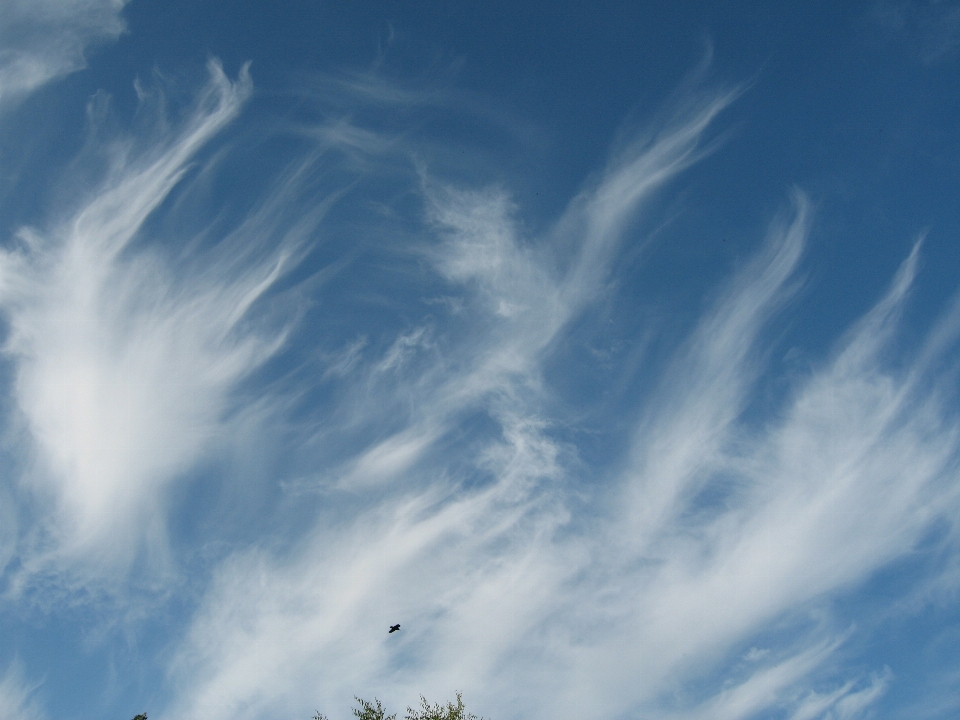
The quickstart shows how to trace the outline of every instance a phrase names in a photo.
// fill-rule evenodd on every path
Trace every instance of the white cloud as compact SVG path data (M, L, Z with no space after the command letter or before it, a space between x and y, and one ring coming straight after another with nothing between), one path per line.
M59 569L108 575L145 551L161 563L165 552L166 492L179 475L190 468L223 437L233 389L281 347L285 328L257 329L256 303L295 262L307 228L295 226L277 246L263 246L272 233L276 204L288 201L284 188L203 258L212 265L177 266L164 249L134 244L146 221L179 182L199 149L235 118L251 88L245 68L237 82L228 81L219 65L211 62L209 82L177 129L140 154L128 149L116 154L107 179L78 209L44 229L22 228L18 247L3 250L0 259L0 306L9 329L2 351L15 369L13 396L29 456L23 457L23 483L46 518L24 536L22 563L25 573Z
M809 649L795 656L755 671L748 679L733 687L723 689L707 703L692 714L693 718L724 720L737 720L754 716L761 712L779 704L784 693L821 663L835 647L830 645L820 645Z
M472 678L463 689L469 693L496 665L497 656L507 651L550 595L563 568L551 566L551 548L538 546L549 533L550 516L526 520L527 512L496 486L471 497L445 501L436 492L374 508L333 527L318 528L294 558L284 559L259 552L240 555L224 566L174 666L180 702L168 712L170 717L260 717L285 706L285 712L305 712L311 702L342 710L359 685L373 683L395 697L404 683L396 675L420 674L424 693L446 687L453 677ZM502 468L525 467L524 450L515 441L499 460ZM402 634L386 637L388 623L403 622ZM397 668L401 656L407 668Z
M120 13L127 0L3 0L0 4L0 14L5 19L0 26L0 109L55 78L81 69L86 66L85 51L91 44L116 39L126 28Z
M24 677L20 661L14 660L8 667L0 683L0 716L6 720L43 720L44 715L32 696L37 687L29 685Z
M755 369L749 351L761 323L782 294L804 235L803 211L785 233L775 225L770 246L704 320L664 383L668 391L655 399L638 435L632 466L625 476L626 501L618 504L623 518L598 540L597 601L576 595L582 617L617 617L592 643L589 665L579 683L568 685L562 704L590 694L624 698L612 712L629 708L627 688L635 702L648 703L707 658L719 660L770 623L800 611L819 598L852 587L889 561L909 553L935 519L951 519L957 504L955 461L958 447L955 420L944 418L935 396L922 381L930 358L925 352L905 371L887 370L882 362L895 335L897 315L915 273L916 250L904 264L889 293L851 332L833 359L799 387L781 418L750 432L737 421ZM783 702L794 681L770 684L781 666L762 663L739 693L718 696L737 718ZM933 334L957 335L952 313ZM831 637L826 628L812 637Z
M795 191L791 209L773 222L763 245L707 309L639 409L639 420L613 480L599 477L556 433L544 363L615 272L617 252L655 192L705 153L705 133L735 92L686 104L660 128L622 146L543 237L527 237L504 188L458 189L421 174L427 229L440 239L426 254L455 311L450 318L413 318L376 350L363 328L350 327L354 340L309 381L337 384L339 393L304 424L302 448L317 479L296 483L298 495L312 482L319 500L315 523L288 545L270 539L234 553L221 564L171 662L169 718L238 719L323 711L342 715L354 693L373 693L399 707L463 690L471 708L495 717L753 717L775 709L802 718L853 718L880 697L891 676L814 693L813 677L827 672L841 637L825 608L814 623L809 611L910 551L934 521L955 517L958 428L932 391L938 367L958 339L960 306L947 313L917 355L887 363L917 266L915 249L883 299L794 390L776 414L749 425L742 420L762 371L767 330L792 299L812 212L805 194ZM52 558L123 567L143 545L162 554L166 491L225 434L236 386L278 351L291 320L253 323L260 302L299 255L313 212L278 247L264 248L296 194L283 185L216 251L198 256L180 277L163 256L130 243L172 190L201 146L235 116L249 89L246 78L231 84L215 66L211 84L178 135L139 158L123 154L111 181L74 215L49 231L22 231L23 248L3 254L0 304L11 327L5 351L18 370L15 397L36 457L23 483L54 508L37 566ZM372 131L326 125L320 143L376 154L386 147ZM595 504L575 520L578 490ZM775 622L803 630L778 635Z
M318 703L335 715L356 692L375 693L391 705L413 703L420 692L439 698L463 689L471 706L496 717L673 716L747 718L775 709L851 718L881 695L887 675L858 690L855 682L825 696L811 693L810 680L826 668L840 635L825 621L788 642L765 636L766 651L749 652L750 674L718 689L718 670L776 622L799 623L821 599L850 587L911 549L934 520L950 518L957 500L951 468L957 452L957 430L929 390L930 370L957 338L957 312L949 313L905 371L888 368L884 362L915 272L916 250L906 261L887 296L843 339L834 355L798 386L780 413L756 428L740 421L762 368L764 330L790 302L812 214L806 196L796 191L791 211L774 221L759 253L732 280L680 349L646 403L620 481L603 514L570 522L572 507L563 489L590 487L589 468L567 460L567 448L552 435L541 365L573 317L584 310L605 281L630 220L664 182L695 160L707 125L732 96L696 105L663 131L626 146L601 177L579 195L546 239L524 238L514 219L516 209L503 189L457 190L427 179L428 218L443 240L431 256L439 273L464 295L454 322L402 331L379 359L351 363L349 403L354 428L393 428L364 439L344 458L339 486L364 499L344 514L327 512L291 556L260 550L239 553L221 567L173 666L177 698L169 718L260 718L275 712L303 713ZM498 430L454 443L465 415L483 414ZM386 637L387 624L403 622L401 635Z
M432 259L449 282L466 286L469 306L461 310L463 335L452 329L456 343L430 334L431 356L411 366L407 359L429 337L423 328L404 332L355 384L362 391L348 400L354 414L382 417L394 397L416 396L399 430L356 453L340 486L357 490L373 477L390 480L387 501L315 529L291 560L258 552L242 554L223 567L180 654L175 675L181 695L170 717L258 717L282 697L289 708L322 678L319 701L350 698L357 683L381 685L389 696L402 692L402 683L390 674L392 652L410 653L400 674L418 673L418 691L447 693L454 678L471 679L456 686L476 695L527 639L562 594L561 585L587 560L579 540L567 548L551 543L552 534L570 515L550 489L561 474L562 447L548 436L549 425L537 410L540 354L602 282L622 229L638 207L690 161L708 121L730 100L724 97L681 117L652 140L636 144L575 202L555 232L573 241L584 227L597 250L579 253L565 271L548 261L553 245L521 238L512 219L510 202L501 190L465 191L426 181L429 217L444 239ZM500 428L499 437L478 447L473 472L490 480L465 495L450 485L441 440L456 428L463 413L485 412ZM394 613L404 616L405 631L389 645L374 640ZM431 651L412 649L423 641Z
M857 683L850 681L831 693L821 694L813 692L806 696L790 716L790 720L814 720L818 718L825 720L848 720L863 716L864 711L876 702L883 695L892 679L892 674L887 667L883 673L872 675L869 685L856 690Z

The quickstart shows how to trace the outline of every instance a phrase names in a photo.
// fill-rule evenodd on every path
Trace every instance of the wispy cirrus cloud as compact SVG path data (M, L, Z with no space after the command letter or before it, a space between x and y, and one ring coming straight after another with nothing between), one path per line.
M555 597L561 583L587 556L569 568L570 553L551 544L551 533L565 522L569 512L551 490L561 477L564 448L548 435L549 420L539 412L540 362L545 349L606 278L599 266L609 265L626 220L693 158L708 121L733 97L721 95L701 104L650 140L633 144L575 203L555 231L565 243L578 243L584 227L595 247L558 264L550 237L537 242L522 238L514 222L512 204L502 189L462 190L428 179L425 188L427 220L442 241L428 254L438 272L462 295L455 323L428 331L422 326L399 336L383 355L345 380L356 388L345 402L378 418L394 399L416 392L416 402L400 414L399 428L380 441L360 445L335 487L365 493L372 483L390 499L330 527L318 525L291 559L273 558L258 551L225 565L177 662L177 676L193 678L173 712L176 716L265 712L284 685L293 703L312 678L330 676L329 697L350 697L347 684L355 674L373 672L384 679L391 662L380 643L354 653L349 639L398 602L408 618L434 618L424 639L446 637L430 656L410 658L430 687L445 685L450 675L481 678L492 672ZM473 438L469 469L456 470L443 459L464 418L479 413L490 418L498 429L493 437ZM236 587L255 574L263 593L253 604L271 609L254 620L246 600L236 601ZM254 666L239 658L273 654L262 643L277 648L276 675L255 677ZM476 493L464 493L449 484L450 472L485 477ZM288 616L288 602L303 608L307 615ZM257 628L238 636L230 628L251 625ZM499 618L496 627L473 617ZM376 418L361 427L378 427Z
M518 210L503 189L460 190L431 178L425 183L426 219L441 241L428 255L456 298L456 312L401 333L381 357L351 358L348 399L359 427L383 429L386 413L393 431L370 434L327 470L326 503L345 490L365 500L335 519L328 513L287 555L259 549L237 555L221 567L172 668L177 698L169 717L262 717L276 710L304 713L313 702L339 712L356 687L371 688L393 703L413 702L410 689L441 696L458 687L498 717L556 716L749 717L778 710L798 717L858 717L882 695L891 677L882 667L832 683L825 679L847 632L844 618L810 624L807 613L832 596L852 588L890 561L910 553L933 523L949 519L956 506L957 437L954 420L930 390L931 374L957 339L953 310L932 333L930 344L903 368L887 361L916 268L917 249L904 264L886 297L842 340L834 355L799 384L780 412L757 426L742 419L763 368L765 330L792 300L812 215L808 198L795 191L792 209L773 222L763 246L703 316L640 409L640 421L617 484L600 484L555 434L545 399L564 390L547 384L541 370L573 319L609 279L618 245L649 197L696 159L707 127L735 93L690 104L672 123L625 146L544 238L525 238L514 218ZM599 494L607 511L572 522L576 493ZM731 657L762 637L768 648L740 667ZM387 620L404 618L402 638L378 637ZM771 638L773 623L788 623L801 629ZM482 431L465 422L485 418Z
M0 7L4 20L0 28L0 110L56 77L81 69L86 66L85 53L89 45L115 39L126 29L121 13L127 0L40 0L33 2L22 0L4 0Z
M186 628L169 647L169 704L159 715L179 720L307 715L318 705L334 716L354 694L373 692L394 705L463 690L472 706L493 717L749 718L777 712L791 718L860 717L896 679L885 667L850 670L836 658L856 628L828 602L914 550L932 527L956 516L957 418L938 397L960 326L959 308L950 308L917 351L893 358L900 318L917 272L918 243L879 302L792 391L775 413L745 420L771 345L770 326L795 303L812 214L811 200L797 190L756 251L709 305L636 404L625 453L594 467L558 428L569 422L554 403L568 392L544 372L608 284L619 278L623 245L644 242L637 223L668 184L710 151L714 121L740 92L690 91L647 132L625 139L546 232L528 233L506 187L463 188L431 172L417 153L417 138L355 122L342 112L292 128L317 146L224 235L216 222L187 240L165 236L151 222L164 208L175 216L203 149L237 117L252 88L245 73L231 83L213 63L210 83L176 129L134 151L119 152L107 182L50 228L20 231L20 248L3 250L0 305L9 328L4 350L17 375L12 394L30 448L19 487L35 506L35 524L20 539L20 583L43 571L121 577L141 552L167 561L168 492L234 432L240 423L285 425L284 451L312 473L287 484L274 467L252 482L262 498L279 486L291 495L262 506L264 530L222 554ZM398 184L420 204L373 202L383 241L349 240L409 263L390 277L372 262L339 297L308 287L323 319L307 330L263 306L303 256L330 200L298 193L327 152L340 152L346 162L325 172L355 189L366 179ZM414 108L437 100L355 80L339 88L348 101ZM282 359L295 338L302 364L278 378L250 380L270 360ZM606 418L596 432L615 435L624 418ZM205 527L201 542L227 544L215 527ZM339 311L348 330L325 338ZM404 631L387 639L383 629L398 620ZM296 528L282 514L299 504ZM377 309L352 307L374 296Z
M2 352L15 370L12 393L22 443L30 452L20 453L22 495L42 518L22 535L21 580L27 582L33 572L77 571L107 578L144 555L161 568L166 550L166 502L170 484L192 467L221 440L233 389L281 348L285 324L269 327L256 321L258 302L296 262L307 240L308 226L275 223L278 197L268 198L240 225L205 254L206 264L178 262L172 247L150 245L144 225L188 171L199 150L236 117L251 89L246 69L231 83L217 63L210 63L210 80L183 119L143 149L118 140L105 181L76 207L44 228L21 228L14 247L1 251L0 305L8 328Z
M790 720L810 720L823 717L840 719L862 717L867 710L879 700L886 690L893 676L888 667L884 672L873 674L868 681L859 682L851 681L831 692L819 693L811 692L800 700L799 705L790 716Z
M910 553L934 522L949 520L956 505L957 426L929 386L931 363L957 341L954 310L931 333L933 352L920 351L904 371L886 365L896 336L898 316L915 275L916 248L901 269L886 297L852 330L833 358L798 388L779 418L751 430L738 419L758 365L749 360L761 323L783 295L804 237L807 211L801 198L796 218L788 228L775 224L766 250L692 335L693 340L665 376L666 393L652 403L634 446L634 457L625 476L621 520L597 552L610 577L597 616L618 618L603 641L596 641L596 664L578 685L570 686L568 703L601 684L611 696L636 676L637 701L656 698L688 672L701 679L703 659L724 657L772 622L804 612L820 599L855 586L889 561ZM724 690L698 710L704 716L750 717L771 707L790 707L795 689L827 656L803 650L788 661L775 661L763 655L736 690ZM836 630L821 627L806 643L828 642ZM800 657L822 657L794 676ZM610 553L619 543L624 554Z
M18 660L14 660L8 667L0 683L0 716L14 720L42 720L45 716L38 704L31 696L37 686L30 686L24 678L22 666Z

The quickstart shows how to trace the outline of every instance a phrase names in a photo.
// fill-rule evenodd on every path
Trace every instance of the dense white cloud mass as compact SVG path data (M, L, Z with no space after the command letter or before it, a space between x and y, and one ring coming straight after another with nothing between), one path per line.
M146 220L180 180L198 149L235 117L251 86L245 70L234 84L214 62L210 81L178 128L145 152L121 147L114 155L107 180L74 210L47 229L22 228L15 247L0 254L0 302L9 326L3 352L16 366L13 394L22 421L24 440L32 446L23 480L49 515L42 532L32 538L34 553L24 565L32 571L69 566L73 572L84 566L108 574L129 565L143 549L162 562L165 554L164 489L180 474L192 467L218 438L229 403L228 392L281 347L283 327L258 330L248 320L258 299L283 273L298 249L295 233L252 260L267 225L268 204L221 244L231 258L220 257L215 274L207 267L174 266L161 252L133 245Z
M0 28L0 107L25 95L58 76L83 68L86 63L84 55L86 48L92 43L114 39L124 31L125 26L120 13L127 0L4 0L0 5L0 14L3 18Z
M94 184L61 193L37 227L21 226L0 248L7 466L0 481L0 559L4 612L90 612L96 629L124 624L131 647L137 624L162 626L152 667L163 669L149 717L164 720L249 720L346 714L353 695L377 696L393 708L463 692L470 708L491 718L849 719L870 717L897 682L897 669L848 649L883 625L887 602L852 611L842 603L896 563L927 562L923 580L892 594L914 613L933 592L955 592L960 443L953 357L960 342L960 300L909 344L901 339L923 246L918 239L881 297L765 407L757 406L782 324L805 294L804 261L817 220L811 196L794 188L746 258L661 340L662 356L644 358L643 382L626 393L622 372L603 374L598 350L587 368L625 410L599 410L589 424L605 459L591 453L561 372L585 324L609 344L642 345L638 336L616 337L609 314L638 312L643 300L615 291L635 278L665 213L659 201L678 178L719 148L717 124L743 91L687 83L643 132L623 132L606 162L541 228L529 223L509 183L454 182L430 161L449 146L374 118L444 108L443 93L394 88L375 73L326 77L294 98L305 107L242 124L256 97L246 64L234 81L212 60L207 82L180 111L138 82L140 134L111 131L104 97L90 101ZM85 45L121 33L120 3L10 5L32 33L1 58L3 92L15 97L82 65ZM43 672L16 660L0 681L0 719L39 720ZM261 142L249 166L235 159Z

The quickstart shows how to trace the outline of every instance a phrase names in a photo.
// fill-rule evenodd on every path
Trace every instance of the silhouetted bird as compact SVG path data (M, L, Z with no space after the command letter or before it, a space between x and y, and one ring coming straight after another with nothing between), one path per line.
M397 624L390 627L388 634L395 632L400 630L400 624Z

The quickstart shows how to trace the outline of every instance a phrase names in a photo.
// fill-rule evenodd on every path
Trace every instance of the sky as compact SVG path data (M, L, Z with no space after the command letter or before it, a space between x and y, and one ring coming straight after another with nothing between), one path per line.
M490 720L819 720L956 718L960 712L960 221L960 4L955 0L852 0L848 2L462 2L363 0L0 0L0 719L18 720L270 720L350 717L355 697L378 698L390 712L462 695L467 709Z

